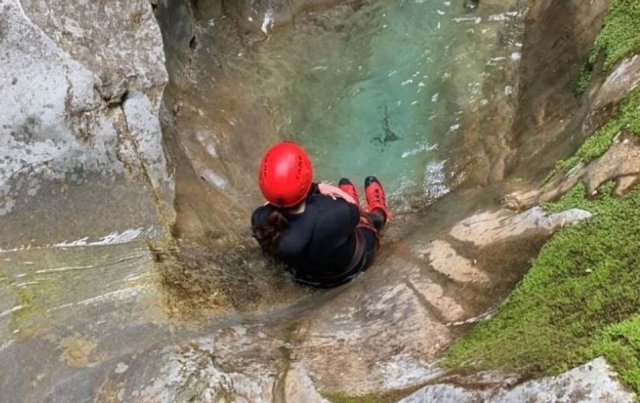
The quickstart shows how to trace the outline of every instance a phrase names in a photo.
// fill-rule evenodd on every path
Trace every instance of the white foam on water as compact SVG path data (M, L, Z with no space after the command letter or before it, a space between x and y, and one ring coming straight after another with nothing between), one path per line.
M474 22L475 24L479 24L482 20L482 18L480 17L457 17L452 20L457 23L466 22Z
M403 158L405 158L416 155L420 153L425 152L432 151L437 149L437 145L429 145L431 144L424 142L426 143L421 144L417 147L403 152L402 157Z
M261 27L261 31L266 34L268 34L268 30L272 27L274 21L272 11L270 10L265 13L265 17L262 23Z
M218 188L224 189L228 187L229 183L227 179L210 169L206 169L202 175L208 183L210 183Z
M111 301L118 301L135 298L148 289L148 287L144 286L137 286L129 288L118 290L100 295L95 297L80 301L75 304L80 305L94 305L100 303Z

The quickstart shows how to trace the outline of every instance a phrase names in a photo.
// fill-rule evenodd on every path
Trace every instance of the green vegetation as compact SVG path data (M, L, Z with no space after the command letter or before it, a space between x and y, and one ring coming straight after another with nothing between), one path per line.
M553 212L575 207L590 211L595 215L585 222L562 229L548 242L533 263L530 271L493 319L476 326L470 334L450 349L445 360L445 366L471 370L496 369L518 370L530 375L555 374L569 369L601 355L605 356L620 374L622 380L640 392L640 214L640 188L623 198L616 198L610 195L614 183L610 183L602 189L603 196L598 200L587 200L584 185L578 185L557 202L547 207Z
M30 316L36 312L36 308L34 295L26 288L23 288L18 291L17 296L17 305L21 306L22 308L16 312L12 313L9 326L13 330L21 329L21 325L25 324Z
M624 129L632 133L640 136L640 90L636 90L623 102L619 111L601 128L589 137L573 157L565 160L558 161L553 171L548 178L557 172L568 171L581 162L588 163L604 154L609 148L615 135Z
M142 24L144 15L144 10L141 9L133 11L130 15L130 20L133 25L135 28L139 28Z
M604 355L610 364L619 372L621 380L632 388L637 394L640 390L640 315L637 315L616 325L611 326L601 333L590 349L589 354L593 356L597 354Z
M637 0L613 0L605 20L605 24L601 32L596 39L592 53L590 57L590 62L594 64L600 52L605 52L604 72L609 72L619 62L623 59L632 55L640 52L640 13L640 2Z
M581 73L575 90L576 96L582 95L587 88L591 80L594 66L591 62L587 62L583 68Z
M493 318L476 326L467 336L450 348L444 362L445 366L473 371L488 369L503 369L531 375L557 374L602 355L614 366L623 381L640 393L640 213L640 189L636 189L624 198L615 198L610 194L614 184L610 183L602 189L600 200L588 200L583 184L578 185L556 202L546 206L552 212L576 207L590 211L595 215L585 222L562 229L546 244L523 280ZM621 60L640 51L640 0L613 0L602 31L597 39L589 61L583 70L576 91L581 94L588 86L597 57L605 56L604 69L606 74ZM568 171L581 162L586 164L604 154L611 146L613 138L623 130L640 136L640 90L636 90L627 98L609 121L589 137L573 157L557 163L553 173Z
M581 95L586 89L592 77L593 70L599 56L603 53L605 58L603 69L605 74L610 73L614 66L626 57L640 53L640 11L640 3L636 0L613 0L612 4L605 20L605 25L596 40L588 61L583 68L576 87L576 95Z
M321 392L320 394L326 399L333 403L394 403L408 396L421 388L421 385L404 389L382 393L377 393L358 396L351 396L341 392Z

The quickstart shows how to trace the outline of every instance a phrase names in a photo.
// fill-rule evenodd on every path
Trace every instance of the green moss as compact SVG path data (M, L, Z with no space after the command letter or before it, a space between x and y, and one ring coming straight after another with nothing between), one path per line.
M614 137L623 129L628 131L633 134L640 135L640 90L636 90L624 101L619 111L602 127L588 138L574 156L568 159L559 161L555 166L553 171L549 177L558 172L564 171L568 171L581 162L588 163L604 154L610 146Z
M577 83L575 92L577 97L583 94L587 88L591 80L593 74L593 70L594 66L591 62L587 62L583 68Z
M9 326L11 330L18 330L25 321L27 317L28 318L35 312L36 308L34 295L26 288L21 288L17 294L17 304L23 308L12 313L10 319Z
M636 315L630 319L609 327L602 332L590 348L590 355L600 354L604 355L608 362L614 366L619 373L622 381L633 388L636 392L640 390L640 315Z
M142 24L144 15L144 10L141 9L133 11L130 15L130 20L133 25L135 28L139 28Z
M33 309L34 300L34 296L30 293L24 289L23 289L19 292L18 297L18 304L22 306L23 307L22 312L28 311Z
M640 229L640 188L623 198L615 198L609 194L613 187L612 182L602 190L600 200L589 200L581 183L556 202L545 207L553 212L575 207L589 210L595 215L585 222L564 228L554 235L534 261L529 272L492 319L479 324L465 337L448 350L443 366L474 371L489 369L519 371L529 375L555 374L584 363L603 354L619 373L622 380L640 393ZM582 72L577 91L582 92L588 85L596 59L604 53L604 72L609 72L621 60L640 51L640 0L613 0L602 31L597 39L589 62ZM554 172L568 171L579 163L588 163L604 154L610 146L614 137L623 130L640 136L640 90L636 90L622 103L620 108L608 122L588 138L573 157L557 163Z
M342 392L322 392L321 395L326 399L333 403L382 403L382 401L370 396L351 396L346 394ZM392 401L386 401L390 403Z
M623 198L615 198L608 193L612 187L611 183L604 189L600 200L586 200L584 185L577 186L550 208L556 211L576 206L593 212L594 216L585 222L562 229L548 242L533 263L529 272L493 318L476 326L468 335L450 349L444 362L445 366L472 370L495 369L518 370L530 375L554 374L581 364L602 354L606 356L629 385L640 391L640 342L640 321L637 314L640 310L640 213L640 188Z
M333 403L394 403L413 393L422 387L422 385L404 389L382 393L370 394L358 396L352 396L348 395L343 392L321 392L320 394L326 399Z
M62 279L49 279L48 281L44 281L37 284L21 287L14 286L12 288L17 300L17 304L23 307L12 313L9 324L10 329L14 331L28 327L45 319L48 315L47 310L50 306L51 301L55 300L55 296L59 294L62 288ZM30 281L32 277L25 277L20 280L26 281Z
M604 54L604 64L603 69L605 74L610 73L614 66L626 57L640 53L640 30L636 27L640 26L640 3L636 0L613 0L605 20L605 24L595 41L591 54L580 75L575 90L576 96L582 95L592 79L594 68L600 54Z
M604 71L609 72L619 62L623 59L632 55L640 52L640 13L640 2L637 0L613 0L605 20L605 24L601 32L596 39L593 51L590 58L590 62L594 64L601 51L605 53Z

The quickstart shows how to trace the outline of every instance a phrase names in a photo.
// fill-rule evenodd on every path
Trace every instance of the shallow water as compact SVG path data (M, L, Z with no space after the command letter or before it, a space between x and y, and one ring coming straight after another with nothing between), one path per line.
M316 179L336 182L344 175L360 185L367 175L377 175L385 184L393 201L438 197L450 191L449 184L455 175L454 156L463 139L465 113L480 113L498 98L512 95L513 86L505 81L501 70L517 65L520 54L519 38L522 21L522 9L516 0L485 2L477 11L464 10L462 2L417 0L405 1L380 0L367 3L355 11L345 6L328 12L313 14L297 20L296 25L273 31L266 41L259 44L252 56L239 53L233 62L241 66L242 74L259 78L251 81L254 92L272 112L276 129L281 136L299 141L309 150L314 161Z

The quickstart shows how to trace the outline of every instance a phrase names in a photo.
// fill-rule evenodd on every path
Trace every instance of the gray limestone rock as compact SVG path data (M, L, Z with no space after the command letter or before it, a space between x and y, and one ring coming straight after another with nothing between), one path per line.
M610 180L615 180L617 185L614 191L617 195L621 195L625 193L638 183L640 175L640 140L633 134L626 132L622 132L615 137L612 145L606 153L589 165L584 178L586 190L589 194L596 194L601 186Z
M485 246L511 238L517 237L532 231L550 234L562 226L585 219L591 216L589 212L578 209L572 209L561 213L549 214L539 207L534 207L522 213L516 214L507 210L501 210L494 212L483 212L464 219L451 230L450 235L463 242L471 242L479 246Z
M167 223L172 220L172 181L164 155L158 115L162 92L167 80L160 32L146 1L120 2L81 2L70 8L67 2L2 0L0 4L0 124L0 213L4 227L0 235L0 249L53 244L83 239L89 243L105 236L139 228L141 234L162 234Z
M399 402L404 403L417 403L434 401L445 403L452 402L494 402L498 403L537 402L543 403L570 402L574 403L585 402L614 402L619 403L635 401L635 395L626 390L617 379L615 374L602 357L558 376L529 381L512 388L473 389L449 384L437 384L427 386Z
M329 403L329 401L325 399L316 391L315 387L304 366L300 363L293 363L288 370L284 379L284 402L289 403L303 402L314 403Z

